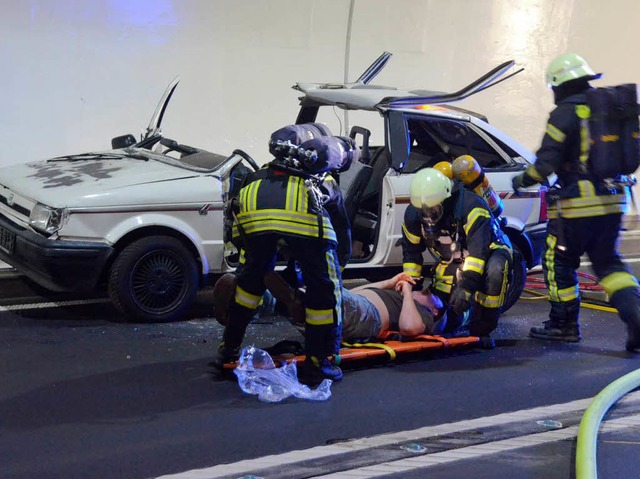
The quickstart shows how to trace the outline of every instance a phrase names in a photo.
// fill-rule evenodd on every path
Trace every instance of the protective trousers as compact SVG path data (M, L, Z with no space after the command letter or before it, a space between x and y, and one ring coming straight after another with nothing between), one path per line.
M591 261L593 270L613 306L617 309L622 320L635 328L640 328L640 310L638 282L623 262L617 251L618 238L623 214L616 213L607 215L581 218L558 218L549 221L545 248L542 264L551 306L550 319L558 328L579 324L580 296L577 271L580 265L580 258L585 252Z
M328 241L306 238L286 237L287 253L299 265L306 288L305 301L305 352L307 356L314 356L321 359L339 353L342 321L341 290L341 275L335 245ZM265 291L264 278L265 273L274 269L277 256L278 240L282 238L282 234L247 235L244 253L245 263L239 268L234 304L230 307L229 321L223 335L223 346L231 350L241 345L246 329Z
M492 249L485 266L480 285L474 296L474 301L471 307L470 321L469 326L471 335L478 336L488 336L497 326L499 317L506 298L512 266L512 254L510 249L505 247ZM462 268L463 263L439 263L436 267L434 281L435 293L446 303L448 299L458 271ZM450 331L462 322L462 318L453 318L454 314L450 309L447 314L454 324L449 324L448 318L446 331Z

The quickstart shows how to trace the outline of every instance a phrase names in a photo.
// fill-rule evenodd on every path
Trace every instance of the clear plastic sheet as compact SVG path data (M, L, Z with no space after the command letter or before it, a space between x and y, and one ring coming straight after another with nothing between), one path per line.
M315 389L311 389L298 381L296 361L291 362L281 367L276 367L271 357L266 351L250 346L243 349L234 372L238 379L238 383L243 392L257 396L260 401L272 403L279 402L291 396L314 401L324 401L331 397L331 380L326 379Z

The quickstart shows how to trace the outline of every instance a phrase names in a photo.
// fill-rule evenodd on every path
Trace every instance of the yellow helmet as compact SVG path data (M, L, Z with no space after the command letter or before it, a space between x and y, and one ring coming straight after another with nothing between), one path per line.
M443 201L451 196L452 186L452 181L448 178L440 171L433 168L424 168L416 173L410 184L410 200L412 205L420 209L433 207L442 203Z
M565 53L554 58L549 64L546 73L546 82L549 87L556 87L561 85L566 82L580 78L585 78L589 80L597 79L601 77L601 73L595 73L588 64L584 58L574 53Z
M451 162L447 161L441 161L439 162L433 166L433 168L443 173L447 178L452 179L453 179L453 175L452 166Z

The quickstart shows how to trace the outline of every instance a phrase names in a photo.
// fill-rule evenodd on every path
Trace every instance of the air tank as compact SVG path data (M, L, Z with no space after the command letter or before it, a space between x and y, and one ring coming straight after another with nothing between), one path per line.
M471 155L463 155L456 158L452 164L452 171L454 178L462 182L465 186L473 191L485 200L494 217L498 217L502 212L504 208L503 202L497 193L490 184L488 179L479 163Z

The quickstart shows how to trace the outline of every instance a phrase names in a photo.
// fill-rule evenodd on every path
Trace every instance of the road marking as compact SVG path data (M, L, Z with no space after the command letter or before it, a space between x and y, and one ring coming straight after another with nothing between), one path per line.
M460 460L475 459L492 454L505 452L523 448L536 446L546 443L571 439L577 436L579 425L566 428L488 443L395 461L388 462L331 474L311 477L311 479L340 479L346 476L355 478L366 479L394 473L403 472L454 462ZM640 415L635 415L606 422L600 430L601 433L617 431L640 426Z
M328 458L335 463L339 462L341 454L351 454L355 452L364 452L373 448L420 440L436 436L527 421L545 420L564 413L582 412L592 403L593 397L565 403L545 406L486 417L363 438L345 442L268 456L162 476L157 479L213 479L225 477L237 477L251 472L276 466L287 466L292 467L301 462ZM569 427L453 449L387 462L380 463L315 477L324 479L346 477L368 478L426 467L464 459L481 457L503 451L512 450L576 437L578 425ZM606 421L600 429L605 432L640 426L640 414ZM640 405L640 391L628 395L618 403Z
M105 298L98 298L96 299L74 300L39 303L21 304L5 306L0 306L0 312L5 311L12 311L36 309L40 309L61 307L83 305L90 304L107 303L110 301Z
M628 258L622 258L623 263L636 263L640 262L640 258L632 258L626 259ZM589 261L582 261L580 264L580 266L590 266L593 264Z

